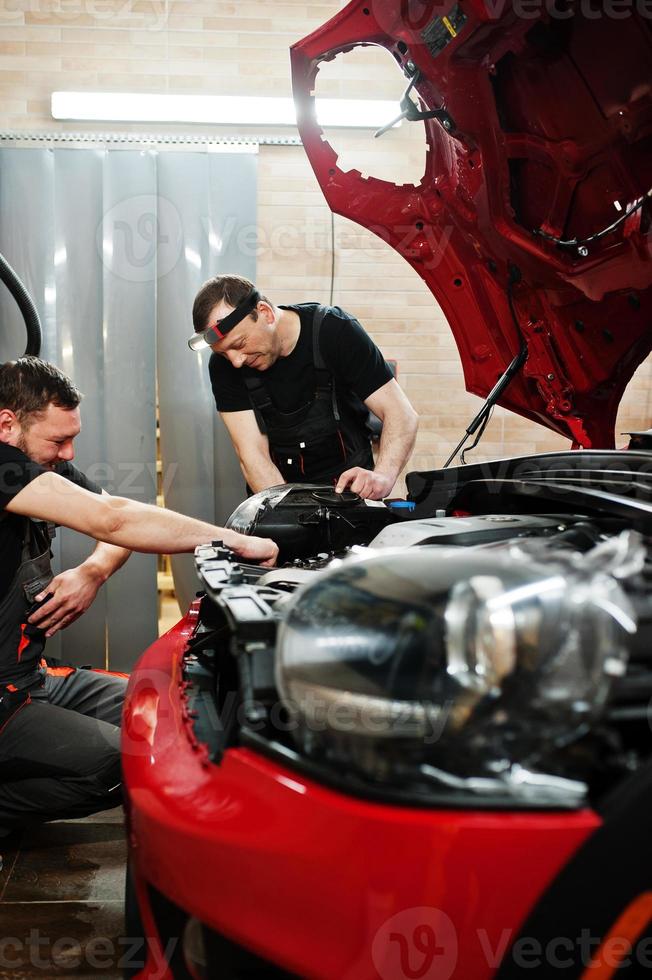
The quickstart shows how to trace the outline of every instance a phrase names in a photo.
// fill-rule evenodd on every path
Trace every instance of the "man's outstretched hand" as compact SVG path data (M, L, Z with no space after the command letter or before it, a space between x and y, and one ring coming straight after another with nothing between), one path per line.
M388 496L391 492L395 482L391 477L378 471L373 471L359 467L354 467L343 472L338 479L335 490L338 494L347 489L358 494L361 498L378 500Z
M244 535L237 533L232 541L228 541L228 545L242 560L256 561L267 567L273 567L276 563L279 549L275 542L267 538Z

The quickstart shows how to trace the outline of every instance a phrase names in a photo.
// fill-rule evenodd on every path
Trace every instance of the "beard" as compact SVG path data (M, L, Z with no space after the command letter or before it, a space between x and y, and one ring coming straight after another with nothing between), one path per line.
M44 467L46 469L54 469L54 463L46 462L35 457L32 451L30 451L29 445L25 430L23 430L16 444L16 448L25 454L32 462Z

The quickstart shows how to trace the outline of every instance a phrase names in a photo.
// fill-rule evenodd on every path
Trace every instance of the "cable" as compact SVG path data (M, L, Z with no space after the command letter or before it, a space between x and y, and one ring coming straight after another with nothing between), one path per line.
M648 199L652 198L652 187L641 198L641 199L632 205L610 225L595 233L583 239L575 239L564 240L545 232L541 229L535 230L533 233L564 247L570 247L583 246L599 239L614 231L617 227L643 206Z
M334 290L335 266L335 235L334 216L334 212L331 210L331 270L330 293L329 305L333 306Z
M24 321L27 333L27 342L25 355L39 356L42 338L42 329L38 312L32 299L19 277L4 257L0 254L0 280L7 286L18 306Z

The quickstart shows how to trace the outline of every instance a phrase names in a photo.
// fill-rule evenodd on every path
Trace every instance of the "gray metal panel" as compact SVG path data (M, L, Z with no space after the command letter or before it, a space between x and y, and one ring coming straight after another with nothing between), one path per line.
M231 155L209 155L210 185L210 215L211 227L208 240L216 246L217 255L209 255L209 270L206 277L221 273L234 272L255 281L257 245L257 155L241 154L235 166ZM222 525L245 496L245 482L227 430L215 409L211 391L210 403L214 418L215 502L215 521ZM203 354L207 372L208 353Z
M42 357L56 360L57 342L56 295L54 280L55 259L53 193L54 171L54 155L52 150L35 149L27 150L2 148L0 152L0 251L10 263L29 292L38 310L43 330ZM24 352L26 340L25 326L17 304L6 287L0 284L0 361L14 359ZM48 656L61 657L61 634L48 641ZM60 568L60 536L53 541L54 568Z
M0 251L18 274L35 302L44 328L44 350L54 347L56 329L56 311L51 290L53 283L53 220L52 197L54 164L52 151L1 148L0 156ZM26 341L25 327L17 305L6 287L0 284L0 362L12 359L24 353Z
M11 149L0 149L0 250L14 266L34 298L44 323L43 355L70 374L86 395L82 406L83 430L76 444L79 466L108 490L147 501L155 498L154 353L154 308L158 305L159 385L165 489L168 506L209 521L223 521L242 498L244 486L230 442L214 410L205 356L190 353L186 345L193 297L203 281L217 272L235 271L255 279L256 157L250 154L162 153L93 150ZM48 653L78 663L106 664L107 640L113 669L126 668L156 633L155 558L134 555L126 567L104 588L84 618L48 644ZM18 309L6 290L0 288L0 359L14 357L25 349L25 333ZM82 561L94 546L81 536L63 530L56 545L66 569ZM197 586L191 558L175 558L175 579L182 607L188 604Z
M103 218L97 234L96 254L102 255L104 290L103 369L106 396L104 406L107 481L99 480L109 492L150 504L156 501L156 231L156 156L153 152L121 151L106 154L104 166L104 189ZM106 584L108 619L108 658L111 669L127 671L158 634L157 610L156 555L133 554L123 569Z
M174 153L159 156L159 234L166 239L166 262L159 262L158 299L158 359L159 403L166 506L211 522L216 520L216 499L220 502L218 519L223 520L245 494L233 448L223 431L216 434L217 421L207 368L207 353L192 353L185 342L192 331L191 310L194 296L202 282L218 272L232 271L255 278L255 248L244 254L242 228L254 226L256 210L256 158L252 155ZM195 595L197 584L191 557L175 556L172 563L177 597L184 610Z
M55 280L57 321L57 343L55 351L48 350L48 356L74 381L84 394L82 406L82 430L75 443L77 464L92 478L106 459L104 412L103 329L103 294L102 269L96 247L96 234L102 218L103 174L104 151L58 149L54 151ZM62 657L74 664L87 663L100 667L106 667L107 592L103 587L88 611L74 624L62 633ZM61 528L61 567L67 569L79 565L93 550L94 544L89 538Z
M4 149L0 151L0 249L17 271L36 302L44 327L42 356L63 368L85 393L82 409L83 429L76 443L77 465L109 491L148 501L155 499L155 247L145 258L138 241L129 240L129 230L147 235L148 210L142 196L151 203L156 193L155 157L149 153L94 150ZM92 607L77 623L48 642L47 653L73 662L107 666L107 640L112 669L126 669L157 634L156 557L133 556L125 568L100 591ZM0 289L0 355L3 360L21 354L25 345L25 330L17 306L6 289ZM55 569L72 567L85 559L95 546L90 540L63 529L55 541ZM104 264L104 240L114 248L111 260Z

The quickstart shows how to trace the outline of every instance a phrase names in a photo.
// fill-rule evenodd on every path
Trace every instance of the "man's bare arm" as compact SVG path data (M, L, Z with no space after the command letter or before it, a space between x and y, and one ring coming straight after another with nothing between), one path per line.
M253 410L220 413L239 459L240 465L247 484L254 492L285 483L285 479L271 459L267 437L260 432Z
M383 424L377 461L373 472L356 466L340 474L336 487L336 492L341 492L348 487L353 491L368 499L381 499L389 495L400 473L412 452L415 442L418 423L418 417L396 380L392 379L371 395L365 401L366 406L380 418Z
M272 565L279 550L272 540L248 536L164 509L123 498L96 494L77 486L56 473L48 472L40 475L17 494L6 507L9 512L48 521L71 528L108 544L146 553L176 553L193 551L196 546L214 539L220 539L242 558L261 561L264 565Z

